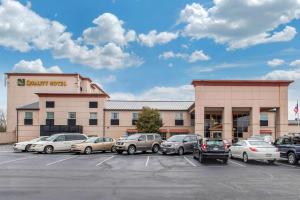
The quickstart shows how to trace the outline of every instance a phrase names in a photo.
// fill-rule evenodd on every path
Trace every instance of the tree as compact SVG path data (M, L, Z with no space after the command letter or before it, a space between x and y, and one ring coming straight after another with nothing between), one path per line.
M161 120L160 118L160 114L157 109L152 109L148 107L144 107L142 111L139 114L138 120L136 124L137 130L142 133L158 133L160 128L163 125Z
M6 132L7 123L6 116L5 112L2 110L0 110L0 132Z

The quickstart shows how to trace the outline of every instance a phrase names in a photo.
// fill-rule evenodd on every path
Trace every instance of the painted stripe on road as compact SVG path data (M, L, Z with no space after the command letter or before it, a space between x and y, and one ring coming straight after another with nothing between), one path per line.
M187 158L185 156L184 158L188 163L194 167L197 167L197 165L195 164Z
M0 165L14 162L22 160L31 159L39 156L29 156L31 157L26 157L17 159L11 160L0 162Z
M231 160L229 160L229 162L234 164L237 165L241 166L242 167L246 167L246 165L241 164L237 162L235 162Z
M79 156L73 156L71 157L70 157L63 159L50 163L46 164L46 166L48 166L58 163L68 160Z
M97 164L95 165L98 166L99 166L105 162L113 158L114 157L116 156L112 156L108 158Z
M151 157L148 156L146 161L145 166L146 168L148 166L149 158Z

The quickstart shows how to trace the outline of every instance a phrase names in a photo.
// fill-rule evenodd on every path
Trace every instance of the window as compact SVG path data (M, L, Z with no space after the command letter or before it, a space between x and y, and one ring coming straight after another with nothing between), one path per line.
M147 135L147 141L153 141L154 140L154 136L152 135Z
M147 136L143 135L141 136L140 136L138 140L141 141L146 141L146 137Z
M58 136L55 140L57 142L65 141L66 140L64 135L62 135Z
M111 125L119 125L119 113L115 112L112 112L111 115Z
M54 112L47 112L46 121L46 125L54 125Z
M176 120L183 120L183 112L177 112L176 115Z
M105 142L113 142L113 139L111 138L105 138Z
M98 122L97 117L97 113L95 112L91 112L90 114L89 125L97 125L97 120Z
M178 126L183 126L184 124L183 116L183 112L177 112L176 114L175 121L175 125Z
M98 102L89 102L89 108L98 108Z
M139 113L135 113L137 112L133 113L132 114L132 125L136 125L136 124L138 120Z
M32 125L33 123L33 113L31 112L25 112L24 125Z
M46 101L46 108L54 108L55 106L55 102L53 101Z
M266 113L261 113L260 116L260 126L268 126L268 114Z
M68 125L71 126L75 126L76 124L76 112L69 112L68 115Z

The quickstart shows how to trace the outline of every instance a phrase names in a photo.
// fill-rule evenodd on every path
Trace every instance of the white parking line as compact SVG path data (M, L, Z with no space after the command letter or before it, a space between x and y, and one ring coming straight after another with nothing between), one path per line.
M76 157L78 156L73 156L63 159L50 163L46 164L46 166L48 166L61 162L71 159Z
M151 157L148 156L146 161L145 166L146 168L148 166L149 158Z
M235 162L231 160L229 160L229 162L240 166L242 167L246 167L246 166L237 162Z
M187 158L185 156L184 158L185 160L194 167L197 167L197 165L195 164Z
M112 156L108 158L97 164L95 165L98 166L111 159L116 156Z
M0 165L10 163L17 161L29 159L31 159L39 156L29 156L31 157L26 157L17 159L11 160L0 162Z

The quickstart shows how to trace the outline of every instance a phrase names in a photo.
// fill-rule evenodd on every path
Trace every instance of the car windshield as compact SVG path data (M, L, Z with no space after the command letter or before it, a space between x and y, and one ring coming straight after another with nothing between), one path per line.
M182 135L176 135L178 136L173 136L166 140L169 142L182 142L183 140L186 136Z
M209 146L224 146L224 145L223 141L219 140L209 140L205 143Z
M84 141L87 143L93 143L99 138L95 137L90 137L92 138L88 138L87 140Z
M126 138L126 140L138 140L138 138L142 135L140 135L134 134L136 135L132 135Z
M56 139L57 137L57 135L53 135L49 137L49 139L48 137L46 141L52 141Z
M250 145L257 146L272 146L268 143L263 141L248 141Z

